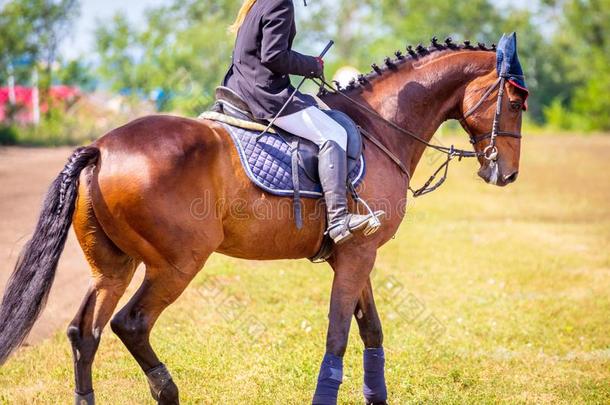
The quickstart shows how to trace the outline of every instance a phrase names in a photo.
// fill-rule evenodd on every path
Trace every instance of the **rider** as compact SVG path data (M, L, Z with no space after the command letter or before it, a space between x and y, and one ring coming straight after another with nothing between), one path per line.
M288 100L294 89L290 83L290 74L308 77L319 77L323 75L324 61L320 58L301 54L291 49L296 32L293 0L245 0L230 31L237 35L230 69L224 79L223 84L238 93L249 106L255 118L262 120L271 120ZM347 181L347 134L344 128L319 109L313 97L298 92L275 122L276 126L298 136L314 142L319 148L319 173L327 207L328 233L336 244L344 243L353 236L351 231L359 231L366 227L371 215L348 214L346 185Z

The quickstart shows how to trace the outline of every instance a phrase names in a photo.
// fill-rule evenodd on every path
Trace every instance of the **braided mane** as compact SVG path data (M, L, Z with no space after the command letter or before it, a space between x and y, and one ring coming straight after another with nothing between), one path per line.
M408 45L406 49L406 54L399 50L394 53L395 58L386 57L381 67L374 62L371 66L372 70L366 74L361 74L351 80L346 88L342 88L339 83L335 81L334 84L339 91L346 93L357 89L361 89L384 75L396 72L400 66L417 61L423 60L431 55L446 51L478 50L492 52L496 52L496 45L492 43L491 47L487 47L485 43L478 42L476 46L472 46L471 41L465 41L461 44L454 43L451 37L446 38L444 43L439 43L437 37L432 37L430 47L424 47L421 43L415 47ZM324 88L317 96L322 96L328 93Z

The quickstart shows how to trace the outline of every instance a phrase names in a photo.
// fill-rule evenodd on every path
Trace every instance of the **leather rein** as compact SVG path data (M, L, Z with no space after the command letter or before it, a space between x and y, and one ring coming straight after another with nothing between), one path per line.
M323 77L311 80L322 89L330 90L331 94L338 94L359 108L397 131L406 135L417 141L446 155L446 159L421 188L414 190L409 186L409 190L417 197L427 194L439 188L446 181L450 162L455 158L461 159L466 158L482 157L490 161L496 161L498 153L495 140L499 137L521 138L521 134L505 131L499 129L506 76L501 76L487 89L479 101L469 110L463 116L459 121L469 134L471 144L475 145L483 140L490 139L490 143L483 152L469 151L461 149L457 149L452 145L448 147L433 144L423 139L416 134L399 126L393 122L386 119L375 111L342 92L338 90ZM490 133L479 135L473 135L465 124L465 120L480 108L493 92L499 88L493 125ZM379 140L371 133L358 125L363 136L380 149L406 175L410 184L411 174L402 161ZM443 175L436 183L432 184L441 171Z

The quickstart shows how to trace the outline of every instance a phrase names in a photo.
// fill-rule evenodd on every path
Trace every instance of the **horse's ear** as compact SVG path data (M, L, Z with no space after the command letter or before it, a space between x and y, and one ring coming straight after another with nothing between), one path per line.
M507 39L511 44L513 49L517 50L517 36L516 32L512 32L512 33L508 35Z
M507 42L507 36L504 32L501 38L498 42L498 46L499 45L505 42L506 40Z

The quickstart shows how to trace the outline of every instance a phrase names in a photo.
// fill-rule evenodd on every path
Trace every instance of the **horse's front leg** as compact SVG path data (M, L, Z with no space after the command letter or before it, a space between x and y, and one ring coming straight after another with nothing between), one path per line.
M387 404L387 391L384 372L385 358L383 347L383 335L382 328L375 304L370 277L361 293L356 306L355 315L359 328L360 335L364 345L363 361L364 367L364 380L363 391L366 402L366 404L381 405Z
M316 390L312 404L317 405L336 405L339 387L342 381L343 371L343 358L347 345L351 320L361 293L366 285L375 260L376 251L366 252L362 249L351 247L339 249L330 262L335 273L333 283L330 303L329 324L327 335L326 352L320 368Z

